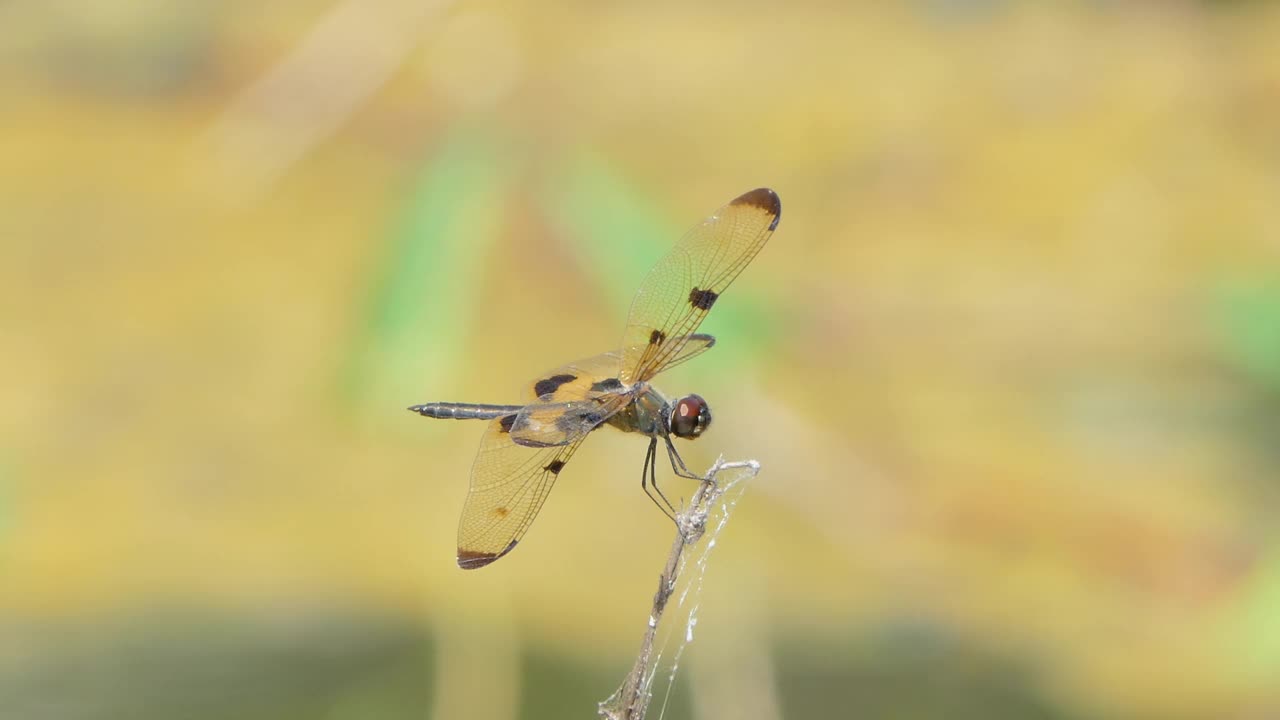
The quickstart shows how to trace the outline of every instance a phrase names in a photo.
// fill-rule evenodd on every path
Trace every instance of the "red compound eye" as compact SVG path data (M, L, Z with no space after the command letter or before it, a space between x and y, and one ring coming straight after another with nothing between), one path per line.
M672 411L670 421L670 431L678 437L691 439L700 436L711 423L711 413L708 405L704 399L695 394L681 398L675 405Z

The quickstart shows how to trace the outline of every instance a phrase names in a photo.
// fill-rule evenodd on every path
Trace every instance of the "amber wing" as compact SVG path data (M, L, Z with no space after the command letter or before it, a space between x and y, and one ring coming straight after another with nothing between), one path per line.
M609 352L570 363L543 374L528 384L521 397L528 404L519 412L490 421L472 469L471 483L458 530L458 565L466 570L484 567L511 551L530 527L557 478L588 433L627 403L617 377L621 353Z
M464 507L458 531L458 565L464 569L475 569L489 564L511 551L529 528L562 470L585 437L585 433L565 444L542 447L531 447L514 442L509 431L515 416L506 416L492 421L486 431L472 471L471 485Z
M781 213L780 199L771 189L760 188L741 195L695 227L653 268L643 282L633 301L622 343L624 350L619 378L626 384L647 380L671 365L684 359L683 348L719 297L764 245L777 225Z

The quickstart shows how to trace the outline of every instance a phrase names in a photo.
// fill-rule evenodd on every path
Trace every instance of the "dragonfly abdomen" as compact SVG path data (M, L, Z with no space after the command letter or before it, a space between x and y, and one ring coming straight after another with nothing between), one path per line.
M524 406L517 406L445 402L437 402L411 406L408 409L425 417L440 419L483 419L487 420L520 413Z

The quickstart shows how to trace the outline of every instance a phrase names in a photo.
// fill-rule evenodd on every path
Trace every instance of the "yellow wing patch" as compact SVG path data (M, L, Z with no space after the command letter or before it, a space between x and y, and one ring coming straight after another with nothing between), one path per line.
M511 439L509 416L490 421L472 470L470 487L458 529L458 565L464 569L475 569L491 563L514 549L535 518L560 473L585 436L565 445L537 448L519 445Z

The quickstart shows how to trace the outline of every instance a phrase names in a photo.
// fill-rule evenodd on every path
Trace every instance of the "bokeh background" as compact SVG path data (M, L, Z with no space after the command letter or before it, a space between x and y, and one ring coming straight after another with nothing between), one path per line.
M454 567L454 534L481 425L423 420L403 408L427 400L509 401L538 371L615 346L631 294L650 265L694 223L740 192L767 184L784 200L780 229L703 326L721 339L714 351L662 378L667 393L701 392L716 408L716 426L685 455L704 467L720 454L764 464L719 543L668 718L1274 718L1280 705L1280 6L1262 2L1020 2L941 0L879 4L389 0L282 3L13 2L0 3L0 710L2 718L589 718L631 665L672 529L636 487L643 442L602 431L577 456L519 551L479 573Z

